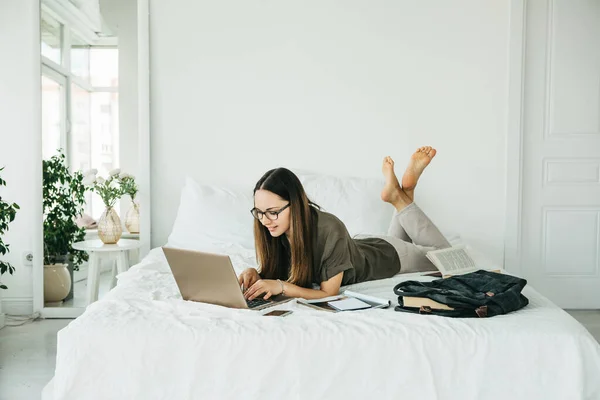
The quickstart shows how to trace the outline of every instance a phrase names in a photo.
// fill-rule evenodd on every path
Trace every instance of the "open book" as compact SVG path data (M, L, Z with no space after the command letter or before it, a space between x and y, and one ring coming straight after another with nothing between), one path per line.
M298 299L298 303L315 309L332 312L346 311L366 309L385 308L390 307L391 301L347 290L345 290L342 294L314 300Z
M487 269L480 266L475 262L470 252L464 246L458 246L439 250L429 251L426 256L438 269L443 277L458 275L474 272L481 269ZM498 270L494 272L500 272Z

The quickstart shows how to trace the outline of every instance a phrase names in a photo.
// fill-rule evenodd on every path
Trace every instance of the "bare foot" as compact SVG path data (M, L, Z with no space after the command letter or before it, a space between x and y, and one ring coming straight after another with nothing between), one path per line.
M385 202L391 203L399 211L411 203L412 199L404 192L399 183L394 171L394 161L390 156L384 158L382 166L382 171L385 178L385 184L381 194L381 199Z
M424 170L429 164L436 154L436 150L429 146L425 146L420 148L412 155L402 179L402 188L411 199L414 199L414 190L421 175Z

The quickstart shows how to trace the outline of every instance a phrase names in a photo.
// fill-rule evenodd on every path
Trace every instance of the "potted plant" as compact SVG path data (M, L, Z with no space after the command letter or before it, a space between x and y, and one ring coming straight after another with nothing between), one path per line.
M119 180L120 169L115 169L109 172L109 177L105 179L101 177L96 177L97 171L95 168L85 173L84 184L100 196L106 208L101 217L98 223L98 235L104 244L113 244L118 242L122 234L122 228L121 221L117 213L114 209L114 203L124 195Z
M15 219L16 213L20 208L16 203L9 203L3 200L0 195L0 255L3 256L9 253L9 244L4 243L3 238L4 234L8 231L9 224ZM11 275L14 273L14 267L6 261L0 260L0 277L8 271ZM0 186L6 186L6 182L0 176ZM0 282L0 289L7 289L7 286ZM4 167L0 168L0 172L4 170ZM1 312L1 306L0 308L0 314Z
M85 252L74 250L72 244L85 239L85 230L77 225L76 219L82 215L85 202L85 187L83 183L83 175L79 172L70 173L64 154L60 152L48 160L43 160L43 210L44 220L43 224L44 234L44 296L47 303L72 298L72 282L73 270L77 270L82 263L88 260L88 256Z
M123 193L129 195L131 202L131 206L126 214L125 221L125 226L130 233L139 233L139 221L140 217L139 212L139 204L135 200L136 196L138 192L138 187L133 176L126 173L121 173L119 176L119 182Z

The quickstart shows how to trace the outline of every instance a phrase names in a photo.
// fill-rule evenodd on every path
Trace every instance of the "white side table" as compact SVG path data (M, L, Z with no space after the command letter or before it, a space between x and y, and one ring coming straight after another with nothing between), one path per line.
M141 248L141 243L139 240L127 239L121 239L115 244L104 244L100 239L95 240L88 240L74 243L72 247L77 250L86 251L89 255L89 262L87 284L87 304L90 304L98 299L99 283L99 272L100 258L104 256L111 257L116 257L117 273L122 273L128 270L129 264L128 251ZM113 276L111 284L111 289L116 285L116 278Z

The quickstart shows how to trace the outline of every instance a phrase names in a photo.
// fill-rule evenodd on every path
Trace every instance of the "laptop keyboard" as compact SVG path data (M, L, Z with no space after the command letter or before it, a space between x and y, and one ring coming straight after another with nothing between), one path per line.
M249 308L255 308L260 306L271 302L271 300L265 300L261 298L255 298L257 299L250 300L246 300L247 304Z

